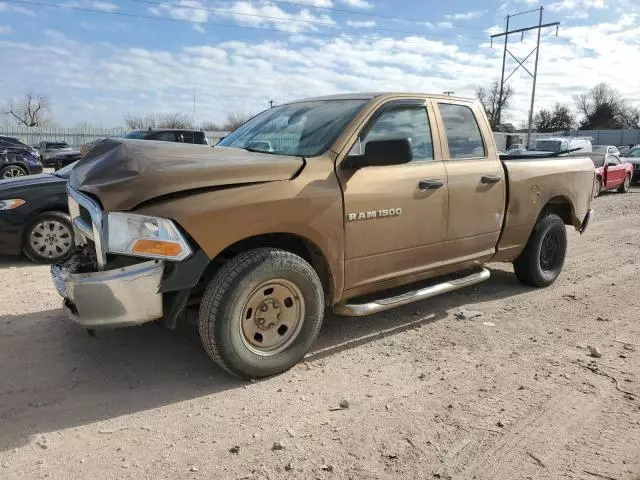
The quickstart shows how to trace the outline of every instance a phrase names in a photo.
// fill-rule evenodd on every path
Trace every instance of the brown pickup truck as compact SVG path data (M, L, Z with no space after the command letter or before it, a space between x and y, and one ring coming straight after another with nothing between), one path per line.
M460 98L418 94L354 94L310 99L270 108L249 120L214 147L121 139L100 141L74 169L67 188L77 247L69 260L52 267L52 276L70 318L88 328L129 326L158 320L171 329L181 320L197 320L202 341L209 355L226 370L241 377L262 377L282 372L301 360L318 335L326 308L340 315L366 315L468 286L490 278L485 262L513 262L516 277L530 286L549 286L559 275L566 255L566 224L583 233L590 220L595 168L589 158L567 157L500 160L486 116L476 102Z

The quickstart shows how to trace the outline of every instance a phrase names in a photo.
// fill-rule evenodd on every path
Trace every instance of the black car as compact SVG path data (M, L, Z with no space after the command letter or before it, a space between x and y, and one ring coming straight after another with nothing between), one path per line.
M68 213L66 184L74 163L52 174L45 174L25 176L0 181L0 254L9 254L18 255L22 253L33 261L45 263L52 263L67 257L73 245L73 232Z
M42 163L36 150L11 137L4 137L0 136L0 179L4 179L28 175L41 173L43 168Z
M139 130L130 132L123 138L163 141L196 144L208 144L207 140L203 131L180 129L150 129L148 130Z

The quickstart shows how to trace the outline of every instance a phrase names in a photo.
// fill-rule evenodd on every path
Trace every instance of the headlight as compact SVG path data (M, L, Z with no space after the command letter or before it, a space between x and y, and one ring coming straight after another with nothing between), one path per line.
M6 200L0 200L0 211L5 210L10 210L18 207L26 203L26 201L22 199L8 199Z
M185 259L193 253L191 248L172 220L162 218L135 214L114 212L108 214L108 252L113 253L178 261Z

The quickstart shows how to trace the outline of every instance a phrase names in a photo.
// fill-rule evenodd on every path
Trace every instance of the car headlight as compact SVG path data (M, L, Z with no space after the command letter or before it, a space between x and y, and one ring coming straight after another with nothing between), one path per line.
M22 199L8 199L6 200L0 200L0 211L5 210L10 210L18 207L26 203L26 201Z
M179 261L185 259L194 252L173 221L163 218L129 213L113 212L108 214L108 252L113 253L143 257Z

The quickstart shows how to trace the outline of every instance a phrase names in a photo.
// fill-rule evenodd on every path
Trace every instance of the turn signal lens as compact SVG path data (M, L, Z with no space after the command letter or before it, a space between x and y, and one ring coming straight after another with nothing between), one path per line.
M133 253L166 257L178 257L182 252L182 248L180 244L172 242L143 239L138 239L134 244L132 250Z
M0 200L0 210L10 210L18 207L26 203L26 201L22 199L10 199L6 200Z

